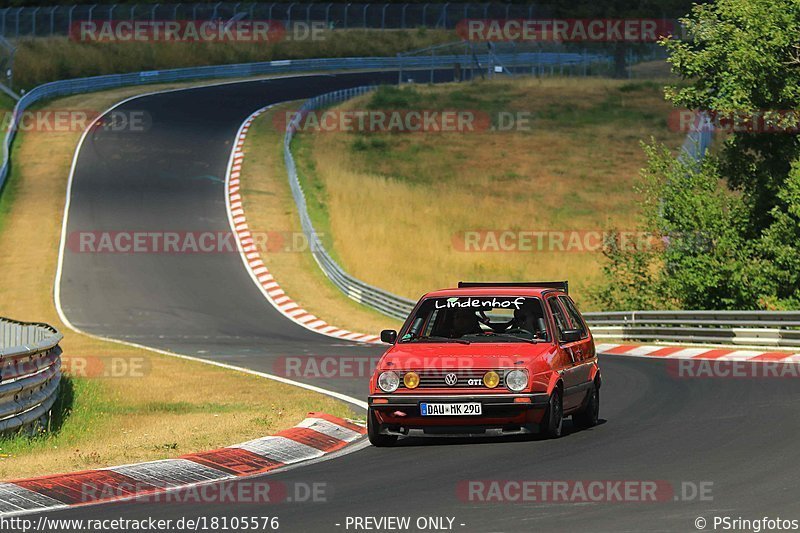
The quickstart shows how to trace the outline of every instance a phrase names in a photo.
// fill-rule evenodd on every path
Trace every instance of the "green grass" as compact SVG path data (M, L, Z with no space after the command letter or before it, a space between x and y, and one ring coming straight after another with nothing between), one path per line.
M103 416L113 405L106 397L106 392L102 383L98 380L78 379L62 376L57 400L53 407L49 428L40 428L44 430L33 435L17 434L7 434L0 437L0 457L17 456L23 454L29 454L56 445L69 446L84 439L96 431Z
M298 180L304 193L310 219L323 244L331 257L338 262L340 260L330 243L333 235L327 208L327 192L324 182L320 179L311 153L312 143L305 135L297 134L292 139L291 150L296 162Z

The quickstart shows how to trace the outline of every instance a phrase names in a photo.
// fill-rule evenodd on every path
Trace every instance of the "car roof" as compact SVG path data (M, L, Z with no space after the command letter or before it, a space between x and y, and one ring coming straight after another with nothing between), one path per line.
M563 292L552 288L544 287L470 287L468 288L451 288L438 290L430 292L424 295L423 298L454 297L483 296L521 296L542 297L545 292L555 292L559 294L564 294Z

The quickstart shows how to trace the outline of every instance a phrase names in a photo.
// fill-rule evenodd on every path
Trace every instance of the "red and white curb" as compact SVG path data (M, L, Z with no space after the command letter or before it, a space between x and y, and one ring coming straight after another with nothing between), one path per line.
M342 449L362 437L366 431L364 427L343 419L322 413L309 413L309 417L296 426L273 435L225 448L186 455L178 458L0 483L0 516L9 516L104 502L142 498L146 501L160 501L159 494L186 489L212 483L249 477L305 461L312 460Z
M800 354L783 351L744 350L715 348L668 346L617 344L596 344L596 350L598 354L666 359L682 359L728 361L800 363Z
M378 336L352 332L329 324L302 308L283 291L261 259L258 249L248 226L242 202L240 179L244 157L243 148L247 134L254 120L272 106L268 106L251 114L240 127L231 154L225 181L226 201L230 223L244 263L254 281L271 304L286 317L298 324L317 333L345 340L372 343L380 342Z

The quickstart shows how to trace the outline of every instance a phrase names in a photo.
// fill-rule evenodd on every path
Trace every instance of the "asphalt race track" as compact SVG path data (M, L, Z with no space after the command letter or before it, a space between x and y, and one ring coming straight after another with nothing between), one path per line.
M74 172L67 235L96 231L126 231L231 232L225 206L224 179L233 140L241 123L254 111L271 103L304 98L343 88L397 80L394 72L335 76L309 76L213 86L185 91L162 93L130 101L114 110L131 117L144 112L149 124L147 130L118 132L96 129L83 143ZM73 325L87 332L185 354L204 357L271 373L275 355L379 355L380 349L317 335L284 318L268 303L251 280L237 253L173 254L149 254L79 253L73 245L65 249L61 287L62 310ZM368 388L362 383L330 383L314 378L313 384L363 398Z
M800 502L797 491L800 390L795 379L691 379L674 377L666 361L604 356L601 424L590 430L573 432L568 422L562 440L408 440L393 449L366 448L337 458L263 477L273 483L326 483L327 502L274 504L116 503L49 513L54 518L173 518L205 516L279 516L281 531L363 531L345 527L348 516L433 516L454 517L453 531L694 531L696 517L712 520L714 515L757 519L763 516L798 518ZM240 124L252 111L270 103L307 97L339 88L395 79L393 74L315 76L230 84L153 95L126 102L119 110L145 110L153 120L147 132L114 133L98 129L87 138L77 158L67 232L124 230L229 231L222 184L232 141ZM380 347L357 345L316 335L284 319L258 292L237 254L81 254L67 249L64 259L61 293L63 311L75 326L91 333L269 372L276 357L288 355L377 355ZM486 503L466 501L458 487L467 480L666 481L675 491L657 502L593 503ZM367 393L365 379L312 379L309 383L363 398ZM702 501L691 488L702 484L710 491ZM689 494L682 502L682 483Z

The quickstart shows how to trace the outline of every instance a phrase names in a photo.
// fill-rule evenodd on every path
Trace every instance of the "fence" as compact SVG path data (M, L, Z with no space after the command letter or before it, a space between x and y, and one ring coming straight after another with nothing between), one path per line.
M46 324L18 322L0 317L0 434L27 429L32 432L37 430L40 426L46 426L50 411L56 399L61 376L61 350L58 344L63 337L56 329Z
M761 311L627 311L629 312L586 313L585 317L594 335L599 338L618 338L651 341L669 341L785 347L800 347L800 311L781 312Z
M140 20L144 21L183 20L277 20L286 24L320 22L329 28L402 29L425 27L430 28L453 29L460 20L469 18L488 19L531 18L548 16L548 7L534 4L472 3L457 4L447 3L308 3L220 2L216 3L179 3L72 5L41 7L8 7L0 10L0 34L10 37L66 35L76 21L121 21ZM660 11L649 15L653 18L666 18L666 14Z

